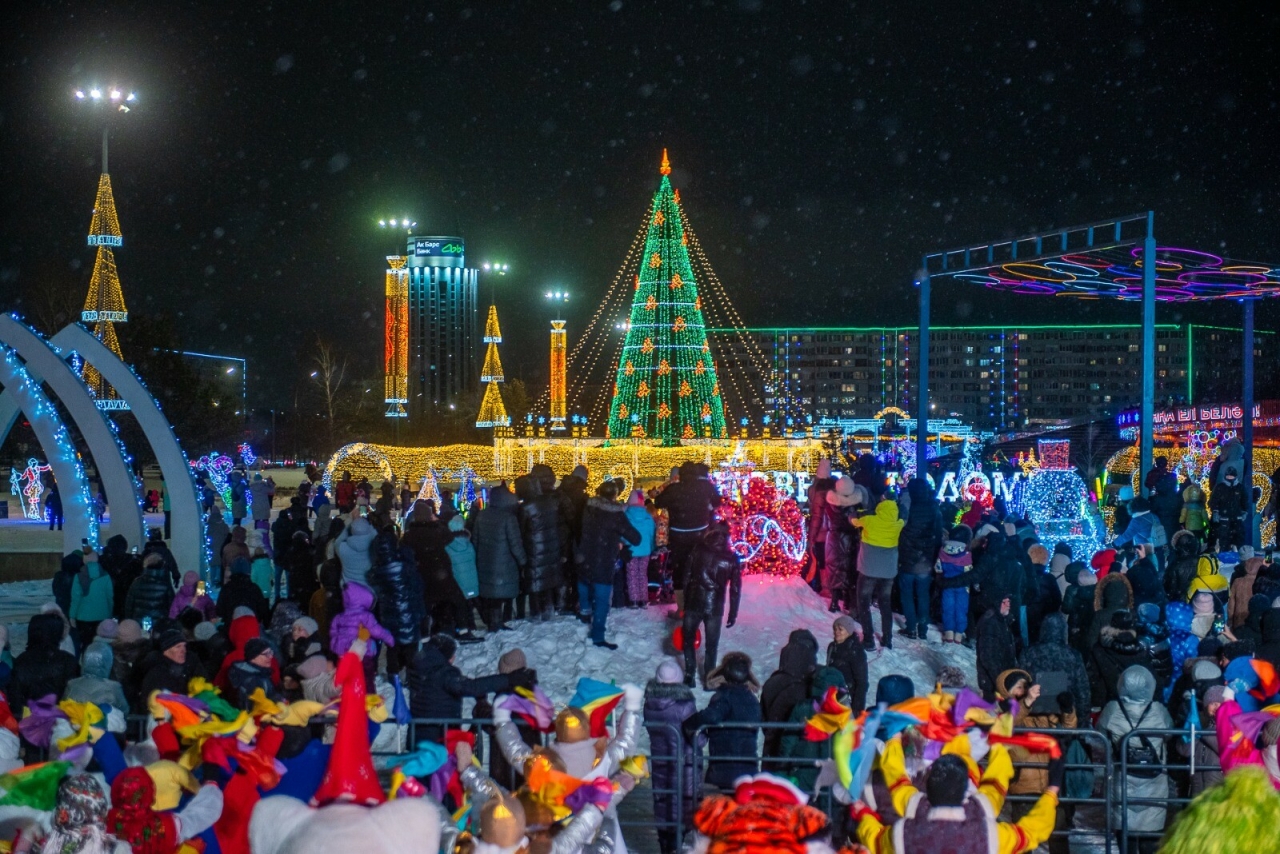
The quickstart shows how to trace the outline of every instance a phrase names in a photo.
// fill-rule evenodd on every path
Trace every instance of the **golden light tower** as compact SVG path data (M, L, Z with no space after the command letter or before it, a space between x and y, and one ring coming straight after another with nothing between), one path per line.
M498 386L505 379L497 348L502 338L495 305L491 305L488 313L483 340L488 344L481 380L487 384L485 393L476 422L476 427L505 427L510 425L510 419L505 409Z
M566 429L567 407L567 344L566 321L561 318L551 320L550 345L550 413L551 431L561 431ZM568 300L570 294L566 291L546 292L545 298L555 303L559 309Z
M384 358L386 418L407 418L405 406L408 402L407 393L408 348L408 271L405 267L408 259L398 255L387 256L385 322L385 349Z

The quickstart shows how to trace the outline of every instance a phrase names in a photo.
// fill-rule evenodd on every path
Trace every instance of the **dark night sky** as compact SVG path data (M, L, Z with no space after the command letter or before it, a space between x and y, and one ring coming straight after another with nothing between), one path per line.
M913 274L922 251L1154 208L1161 240L1251 259L1280 260L1275 221L1278 186L1277 11L1262 4L1103 2L636 2L417 3L252 3L118 2L28 2L7 11L0 52L0 307L21 309L19 295L34 282L73 281L86 288L93 257L84 240L97 176L101 121L70 98L75 85L118 82L136 88L142 100L113 135L111 168L126 246L116 255L132 313L167 312L180 319L188 347L250 357L252 406L279 405L292 389L296 351L314 330L359 341L368 374L381 368L382 256L394 245L372 225L379 215L411 212L423 231L463 233L471 260L506 258L517 272L498 284L509 374L544 362L542 291L554 284L579 294L577 328L613 276L654 191L661 148L669 147L686 209L718 272L751 325L910 323ZM1137 319L1133 305L1070 306L1051 300L992 300L970 286L946 285L935 298L939 321ZM1161 308L1160 319L1234 320L1227 308ZM1274 328L1278 313L1266 308L1260 324Z

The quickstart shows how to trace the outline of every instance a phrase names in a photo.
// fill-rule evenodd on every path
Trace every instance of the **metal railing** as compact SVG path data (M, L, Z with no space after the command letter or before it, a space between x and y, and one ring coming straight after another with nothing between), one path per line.
M1058 740L1065 755L1072 740L1080 740L1092 759L1100 755L1103 760L1084 763L1068 763L1065 768L1069 772L1088 771L1092 776L1091 791L1087 797L1067 797L1064 791L1059 791L1059 804L1072 819L1078 813L1101 808L1103 816L1100 827L1061 827L1056 823L1051 836L1070 839L1072 834L1102 834L1105 851L1109 854L1113 851L1115 834L1113 827L1113 788L1110 784L1113 768L1111 743L1104 734L1092 729L1018 728L1017 734L1038 733L1048 735ZM1011 791L1005 799L1010 805L1035 804L1042 792L1015 794ZM1016 781L1019 771L1026 769L1047 773L1047 755L1044 761L1013 761ZM1016 788L1016 782L1009 787Z
M784 741L791 734L803 741L804 724L785 722L725 722L698 726L693 737L694 771L694 786L705 780L704 767L709 775L716 764L752 765L756 773L765 772L789 777L788 771L803 770L817 772L816 762L831 758L831 738L821 743L820 755L815 757L797 757L778 755L764 755L765 732L782 732ZM710 741L708 733L733 730L757 732L755 753L741 755L716 753L703 756L703 744ZM810 803L821 808L835 821L837 809L831 790L827 788L816 794L810 793ZM722 794L731 791L730 787L703 782L705 787L716 787Z
M1121 854L1137 849L1130 841L1160 840L1174 815L1182 810L1193 798L1178 795L1183 775L1188 786L1188 793L1195 782L1194 775L1220 773L1222 769L1218 763L1196 763L1195 754L1198 743L1205 738L1217 738L1214 729L1197 729L1192 740L1187 729L1133 729L1117 741L1117 783L1120 790L1119 805L1121 819L1119 833ZM1139 831L1130 829L1129 810L1163 809L1164 815L1159 829ZM1153 746L1163 748L1160 763L1136 765L1129 763L1131 744L1143 746L1143 737ZM1163 796L1136 796L1130 792L1130 779L1136 780L1154 780L1163 782ZM1187 744L1189 756L1174 758L1179 743Z

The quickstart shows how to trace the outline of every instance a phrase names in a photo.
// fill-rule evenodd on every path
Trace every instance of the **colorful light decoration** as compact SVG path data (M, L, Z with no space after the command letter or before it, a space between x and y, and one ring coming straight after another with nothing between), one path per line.
M730 525L730 547L741 559L744 574L759 573L786 576L802 573L807 560L806 523L797 501L780 493L772 480L752 472L744 476L738 471L722 478L724 501L717 510L717 517Z
M408 402L408 348L409 326L408 308L409 272L405 267L407 260L404 256L387 256L388 267L386 271L385 294L385 318L384 381L385 401L387 408L385 415L389 418L407 418L405 406Z
M94 324L93 333L116 357L121 357L121 350L113 324L128 322L128 316L112 248L122 246L122 237L106 162L106 142L104 137L104 158L88 236L88 246L96 246L96 256L88 293L81 316L82 322ZM94 396L100 409L117 411L129 408L91 364L81 363L82 377Z
M486 356L482 372L481 381L487 384L485 393L476 422L476 427L505 427L510 425L510 419L505 409L498 386L505 379L497 348L498 343L502 342L502 337L495 305L491 305L486 323L484 340L488 345Z
M1041 541L1048 545L1064 542L1071 547L1073 560L1087 562L1102 545L1105 532L1102 522L1091 506L1088 488L1078 473L1064 462L1069 459L1070 440L1041 440L1038 444L1038 454L1041 464L1027 479L1023 493L1023 501L1028 519L1035 527Z
M692 268L678 199L670 183L670 162L664 149L660 185L652 203L643 255L648 260L639 266L624 343L618 362L606 436L615 439L638 435L657 438L667 444L705 434L719 439L727 434L715 363L711 358L696 277ZM623 405L627 407L628 416L621 415ZM704 419L704 404L710 409Z
M232 499L230 483L230 475L234 468L234 459L214 451L189 463L193 471L205 473L214 489L221 496L225 508L231 509ZM246 489L246 502L250 496Z
M247 443L241 443L238 447L238 452L242 461L247 467L251 467L255 465L258 459L251 446Z
M11 494L16 496L20 495L24 498L23 507L24 516L29 520L41 520L40 505L40 499L44 486L42 474L52 470L51 465L41 464L34 458L29 458L26 468L20 476L15 466L11 471Z
M552 320L550 336L550 417L552 430L564 430L567 412L567 343L566 320Z

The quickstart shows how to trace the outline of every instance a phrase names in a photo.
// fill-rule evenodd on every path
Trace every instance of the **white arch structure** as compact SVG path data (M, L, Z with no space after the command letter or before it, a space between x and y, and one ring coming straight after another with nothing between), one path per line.
M122 452L113 428L73 369L60 355L31 329L9 315L0 315L0 340L16 351L25 362L26 371L33 381L45 383L65 408L89 447L111 510L111 533L125 536L129 545L141 548L145 532L140 500L131 470ZM0 411L0 425L6 436L16 413L6 422Z
M20 374L11 369L0 380L5 387L0 397L0 439L7 435L20 411L26 413L63 489L64 516L64 552L79 547L81 537L97 542L97 525L83 470L79 465L60 470L55 460L56 432L69 447L59 416L38 386L43 378L63 402L90 449L103 480L114 517L117 512L117 502L104 470L117 464L125 470L132 499L122 499L138 513L136 528L139 541L143 534L143 524L138 500L123 449L85 386L63 361L74 351L95 367L128 405L157 458L170 500L172 537L169 544L181 569L208 570L208 555L205 526L194 475L172 429L155 401L132 370L86 329L76 323L67 326L46 342L14 317L0 315L0 345L8 362L12 356L25 360L32 371L19 364ZM73 507L77 517L76 531L88 530L79 523L80 506L68 503L68 492L85 495L85 515L93 534L72 532ZM54 357L75 380L74 385L60 379L56 385L48 379L61 371L45 369L49 357ZM119 530L113 517L112 529L132 541L133 522L127 531ZM33 376L35 366L45 372L42 377ZM92 424L106 428L105 438ZM95 412L90 417L85 404ZM115 491L126 493L121 485Z

